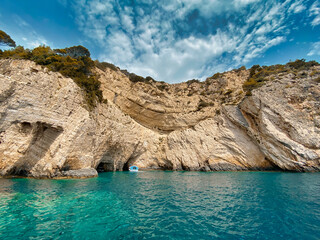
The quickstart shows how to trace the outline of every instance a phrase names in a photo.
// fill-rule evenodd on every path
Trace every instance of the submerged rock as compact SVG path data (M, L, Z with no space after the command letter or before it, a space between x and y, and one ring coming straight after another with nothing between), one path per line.
M98 175L98 173L96 169L92 168L88 168L86 169L82 169L74 170L64 171L58 172L55 178L84 178L97 177Z
M14 60L0 60L0 176L15 175L38 177L88 177L97 175L96 169L103 171L123 171L133 164L145 169L158 169L216 171L226 170L231 171L280 169L294 171L319 171L320 167L320 117L320 86L314 79L319 76L292 79L290 74L284 75L253 91L251 96L245 97L242 85L249 75L247 70L225 73L220 79L208 79L205 83L193 82L169 85L156 82L144 83L132 83L122 72L109 69L105 71L96 70L100 77L104 100L94 110L88 110L82 90L70 79L41 67L30 61Z

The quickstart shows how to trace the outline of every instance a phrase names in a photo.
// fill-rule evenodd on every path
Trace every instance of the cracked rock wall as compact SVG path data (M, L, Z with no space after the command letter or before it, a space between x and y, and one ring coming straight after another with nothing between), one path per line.
M245 97L241 87L248 74L246 70L239 73L232 72L226 73L220 80L211 79L205 83L196 83L166 84L165 90L159 88L158 83L132 83L122 72L109 69L105 71L98 70L105 100L92 111L87 110L82 90L70 79L41 67L30 61L14 60L0 60L0 176L17 175L35 177L89 177L98 175L96 169L107 171L126 170L132 163L146 169L190 170L212 171L227 170L263 170L278 169L294 171L319 171L320 167L320 130L320 85L313 78L293 79L290 74L280 77L253 91L252 97ZM210 103L203 105L203 100Z

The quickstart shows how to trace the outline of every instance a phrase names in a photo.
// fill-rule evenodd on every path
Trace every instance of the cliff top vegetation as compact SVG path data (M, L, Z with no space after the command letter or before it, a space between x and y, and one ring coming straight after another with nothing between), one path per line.
M281 64L266 66L255 65L250 68L250 73L247 81L243 84L243 88L247 91L247 95L251 95L251 91L256 88L260 87L268 81L273 80L275 75L281 74L287 74L291 73L293 76L293 78L299 77L303 77L307 75L306 71L308 71L314 66L319 66L320 64L315 61L307 61L304 59L296 59L298 60L288 62L288 63L283 65Z
M72 78L78 86L79 85L85 92L85 97L89 107L91 109L95 106L97 101L102 102L102 92L100 89L101 84L93 70L95 66L95 62L91 59L89 50L82 46L77 46L61 49L52 49L47 46L40 46L30 50L20 46L18 46L12 49L4 51L0 50L0 59L21 59L33 61L42 66L46 67L51 71L62 73L63 76ZM7 34L0 30L0 42L7 43L8 46L15 46L14 41ZM1 36L5 36L2 39Z
M129 78L131 82L136 83L140 82L148 84L156 83L155 86L162 91L167 90L168 84L164 82L158 82L149 76L145 78L141 76L131 73L126 70L122 70L111 63L95 61L91 59L89 50L82 46L75 46L62 49L52 49L47 46L40 46L33 49L26 49L21 46L17 46L8 34L0 30L0 44L14 48L3 51L0 48L0 59L7 59L5 58L31 60L42 66L47 67L50 71L59 72L64 76L71 78L84 90L89 109L93 109L97 102L101 102L103 97L100 87L101 83L99 77L93 69L96 67L104 71L108 68L114 71L121 71ZM273 79L275 75L283 73L292 73L294 77L300 77L301 71L308 71L311 67L320 65L315 61L311 61L307 62L304 58L283 65L279 64L270 66L253 65L249 70L249 76L247 80L243 85L243 89L247 92L246 95L250 96L252 90L260 86ZM204 82L194 79L186 82L188 86L194 83L207 85L210 79L217 80L224 77L224 73L217 73L210 77ZM238 72L244 71L247 69L243 66L233 71Z
M3 46L16 47L16 44L14 40L12 40L12 39L8 34L1 30L0 31L0 46Z

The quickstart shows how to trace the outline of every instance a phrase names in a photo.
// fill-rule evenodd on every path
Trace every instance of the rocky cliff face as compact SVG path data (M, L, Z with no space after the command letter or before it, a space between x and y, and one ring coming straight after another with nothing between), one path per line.
M77 177L96 176L97 170L108 171L125 170L132 164L148 169L193 170L213 171L220 170L265 170L278 169L294 171L320 171L320 85L315 79L319 76L320 68L311 69L318 74L296 79L292 74L277 75L274 80L253 91L251 96L245 96L242 85L249 75L247 70L228 72L216 79L208 79L203 84L195 81L172 85L157 82L143 83L132 83L123 73L109 69L103 71L96 69L99 75L105 100L92 111L88 111L82 90L70 79L41 67L30 61L14 60L0 60L0 176L18 175L36 177Z

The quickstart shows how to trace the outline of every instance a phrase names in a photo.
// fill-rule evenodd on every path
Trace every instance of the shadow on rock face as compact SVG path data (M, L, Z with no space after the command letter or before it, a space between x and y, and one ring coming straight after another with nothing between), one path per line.
M63 130L59 128L53 127L48 124L40 122L32 123L26 122L18 123L19 128L16 128L20 133L26 136L27 139L31 137L31 141L28 142L29 144L24 152L23 156L19 158L8 172L8 175L28 176L31 170L45 155L49 149L51 145L62 132Z

